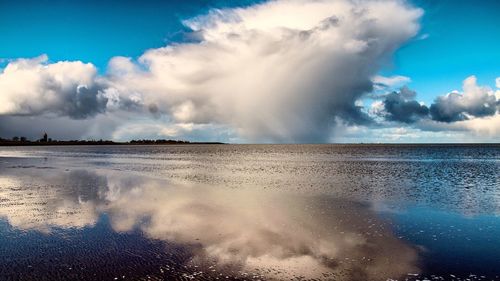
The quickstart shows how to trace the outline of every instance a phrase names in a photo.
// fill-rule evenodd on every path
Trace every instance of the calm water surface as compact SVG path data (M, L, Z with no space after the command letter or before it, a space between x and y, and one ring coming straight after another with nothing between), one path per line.
M0 147L0 280L201 280L205 279L274 280L500 280L500 145L182 145L178 146Z

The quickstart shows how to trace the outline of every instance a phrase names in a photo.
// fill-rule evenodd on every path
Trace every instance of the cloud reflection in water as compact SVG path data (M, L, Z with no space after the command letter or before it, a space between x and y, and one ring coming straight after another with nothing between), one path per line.
M172 182L121 172L79 170L68 172L57 170L15 169L11 175L0 177L0 214L13 226L20 229L42 231L48 233L54 228L78 228L94 225L100 214L107 214L114 231L125 232L139 229L149 238L181 244L192 250L193 256L190 262L202 268L214 263L234 272L258 272L269 279L288 279L298 275L308 278L333 278L337 280L382 280L401 277L407 273L418 272L416 250L393 236L386 223L377 219L368 206L357 203L336 200L332 197L313 195L308 196L279 192L239 190Z

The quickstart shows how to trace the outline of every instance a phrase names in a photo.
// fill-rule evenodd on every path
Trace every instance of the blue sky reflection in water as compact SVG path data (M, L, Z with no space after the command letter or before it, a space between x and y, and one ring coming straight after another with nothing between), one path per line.
M310 278L342 280L385 280L389 278L414 280L439 276L443 280L498 280L499 242L498 145L444 146L262 145L215 145L211 146L80 147L2 148L0 201L2 262L1 274L17 280L21 273L28 279L41 276L76 279L143 278L178 278L189 276L212 279L219 276L246 279L256 276L265 279L288 279L299 276Z
M421 246L423 250L421 254L423 259L427 261L425 264L426 270L435 274L444 276L452 274L459 276L475 275L480 276L485 275L493 279L499 279L500 275L497 268L500 260L499 254L500 250L498 238L500 234L500 219L497 215L489 214L483 214L469 215L421 207L411 207L399 212L384 214L394 221L395 234L412 243ZM480 272L482 274L474 274Z

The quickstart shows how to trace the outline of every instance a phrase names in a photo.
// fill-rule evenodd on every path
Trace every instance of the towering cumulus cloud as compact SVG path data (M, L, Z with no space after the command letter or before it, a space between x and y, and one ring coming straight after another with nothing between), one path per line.
M158 49L149 50L135 62L127 58L117 57L110 62L108 81L120 98L133 96L145 106L170 117L177 123L213 123L230 125L239 136L248 140L313 142L326 140L330 136L332 125L340 119L347 123L363 124L370 121L354 103L363 95L373 89L371 79L399 46L417 33L421 10L411 7L400 1L323 1L284 0L269 2L245 8L214 10L208 14L184 22L193 32L198 42L171 45Z
M237 136L250 141L302 142L319 142L328 140L336 123L351 124L368 124L372 121L355 102L373 89L372 79L391 58L394 51L418 32L418 21L423 11L398 0L361 1L339 0L277 0L242 8L212 10L207 14L184 21L185 26L191 30L189 42L174 43L158 49L150 49L137 59L118 57L111 59L106 76L97 76L95 66L77 61L48 63L46 57L11 61L0 74L0 115L37 115L68 116L74 119L82 119L107 111L132 111L168 121L165 126L204 125L228 126Z

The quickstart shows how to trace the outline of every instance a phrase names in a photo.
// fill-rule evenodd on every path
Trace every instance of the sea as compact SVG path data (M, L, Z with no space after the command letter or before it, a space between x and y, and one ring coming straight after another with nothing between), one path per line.
M0 147L0 280L347 280L500 280L500 144L360 144L284 145L190 144L182 145L41 146Z

